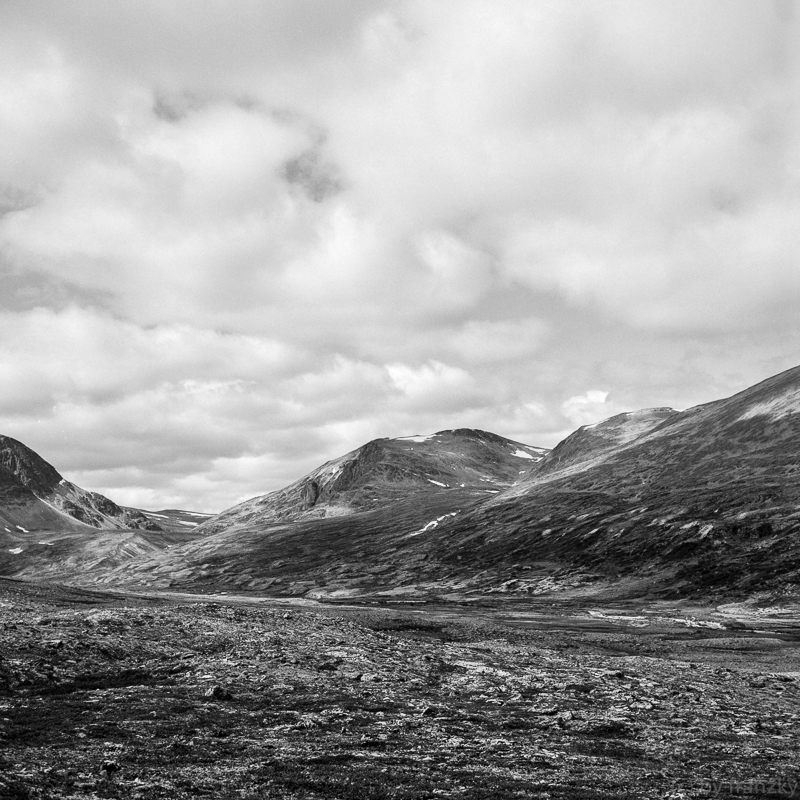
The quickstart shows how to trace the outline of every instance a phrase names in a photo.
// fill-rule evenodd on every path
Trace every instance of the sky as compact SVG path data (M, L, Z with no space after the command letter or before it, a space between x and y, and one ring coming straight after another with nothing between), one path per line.
M461 427L481 428L533 445L551 447L576 428L626 410L657 406L681 408L719 399L800 362L800 3L792 0L252 0L4 0L0 5L0 431L31 446L73 482L130 506L214 511L282 487L324 462L370 440Z

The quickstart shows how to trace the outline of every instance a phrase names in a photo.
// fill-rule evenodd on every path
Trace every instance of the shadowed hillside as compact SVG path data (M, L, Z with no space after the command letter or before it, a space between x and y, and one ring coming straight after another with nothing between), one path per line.
M800 551L797 540L800 516L800 368L791 369L729 398L676 413L662 412L663 419L633 438L623 437L616 446L580 447L592 432L583 428L552 451L524 482L441 527L436 553L445 563L468 560L474 569L554 558L568 565L597 569L608 574L650 574L655 584L668 579L680 591L767 588L794 592L800 573ZM593 429L601 431L620 418L613 418Z

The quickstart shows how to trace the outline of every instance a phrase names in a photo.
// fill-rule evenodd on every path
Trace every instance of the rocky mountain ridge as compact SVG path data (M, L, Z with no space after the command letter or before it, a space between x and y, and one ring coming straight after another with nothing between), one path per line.
M46 530L75 529L76 524L98 528L161 530L156 523L137 510L123 508L99 493L87 491L64 479L56 469L30 448L13 438L0 435L0 522L8 532L10 526L18 530Z
M525 484L541 480L543 476L563 472L569 469L584 469L589 460L601 458L622 446L630 443L680 413L671 408L661 407L621 413L594 424L582 426L555 446L528 475Z

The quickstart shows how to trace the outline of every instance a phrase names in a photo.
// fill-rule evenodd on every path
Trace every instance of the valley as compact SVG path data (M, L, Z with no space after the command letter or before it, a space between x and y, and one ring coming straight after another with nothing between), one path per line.
M0 797L23 800L83 798L399 798L671 798L800 796L796 731L800 713L800 368L794 368L735 395L681 412L663 407L627 412L578 429L551 450L471 428L372 441L320 466L288 486L212 514L175 509L127 509L65 481L43 458L8 436L0 441L0 767Z
M454 604L431 607L324 605L305 599L273 599L242 596L104 592L0 579L0 742L0 790L8 798L329 798L685 798L727 796L789 797L798 789L796 732L800 689L800 607L771 608L748 604L715 608L678 603L592 605L588 600L559 601L544 596L539 602L479 608Z

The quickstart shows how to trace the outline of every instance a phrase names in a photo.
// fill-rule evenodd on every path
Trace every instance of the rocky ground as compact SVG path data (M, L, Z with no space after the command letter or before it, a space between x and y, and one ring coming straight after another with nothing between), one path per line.
M369 798L687 798L720 796L799 797L800 652L796 613L742 607L701 611L680 607L594 609L541 602L535 606L390 608L316 607L252 599L126 596L0 580L0 798Z

